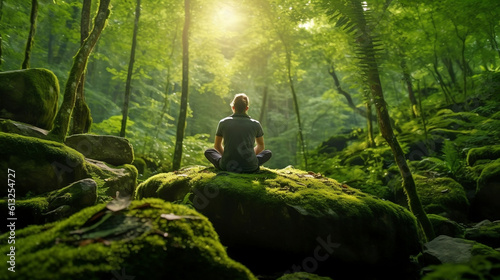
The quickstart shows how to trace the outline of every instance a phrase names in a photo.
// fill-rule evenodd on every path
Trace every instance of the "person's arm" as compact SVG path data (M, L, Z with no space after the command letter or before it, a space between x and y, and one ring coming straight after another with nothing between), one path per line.
M257 137L256 140L256 144L257 144L254 148L255 154L257 155L263 151L265 147L264 143L264 139L262 135L261 137Z
M219 136L215 136L214 146L214 150L215 148L222 156L224 152L224 149L222 145L223 137Z

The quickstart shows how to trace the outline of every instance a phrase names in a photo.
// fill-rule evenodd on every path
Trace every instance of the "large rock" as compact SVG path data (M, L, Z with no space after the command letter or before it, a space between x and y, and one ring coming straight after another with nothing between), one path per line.
M10 169L15 173L15 178L9 178L15 180L15 193L17 198L24 196L29 193L31 195L37 195L45 193L65 187L74 182L88 177L84 157L76 151L62 144L56 142L12 134L0 132L0 169L5 171L0 173L0 181L8 183L7 170ZM7 196L7 188L3 186L0 190L0 197Z
M42 139L51 140L47 136L50 131L28 124L6 119L0 119L0 132L12 133L20 135L38 138Z
M477 148L474 148L470 149L467 155L467 162L469 166L473 166L476 162L481 161L489 161L494 160L500 158L500 145L490 145L488 146L481 147Z
M134 195L137 183L138 172L134 165L127 164L117 167L107 165L103 162L90 159L85 159L88 172L97 183L101 193L115 198L117 191L121 197L132 196Z
M257 280L250 271L239 263L229 258L216 233L207 218L184 206L167 203L157 199L150 199L139 201L134 201L127 207L130 202L119 200L106 205L98 205L83 210L63 221L45 227L33 226L16 232L16 244L23 244L15 247L15 273L8 271L0 273L0 279L25 279L81 280L94 279L214 279ZM12 245L5 244L0 247L1 256L10 255ZM7 240L9 233L0 236L1 240Z
M418 175L414 175L417 193L418 193L425 211L431 214L438 214L452 220L462 222L467 219L469 212L469 202L466 196L466 193L463 187L453 179L445 177L439 178L426 177ZM398 186L396 193L396 200L399 205L407 206L407 199L401 186Z
M276 170L263 169L259 174L239 174L224 172L214 173L210 169L197 167L172 173L166 173L155 175L138 186L135 198L157 197L170 201L176 201L189 204L209 218L220 235L222 243L228 247L228 252L255 272L262 273L280 273L299 270L318 273L322 275L347 275L364 277L380 274L387 275L387 271L396 274L407 267L410 255L418 253L420 247L415 217L402 207L392 203L364 193L317 174L311 174L291 168Z
M444 235L440 235L428 243L424 244L423 260L426 265L436 264L451 263L457 264L470 262L473 256L487 255L500 256L500 252L480 243L473 241L459 238L455 238Z
M66 138L65 144L83 154L85 157L105 162L116 166L126 164L131 164L134 159L134 154L132 146L127 139L121 137L105 135L78 134L72 135Z
M0 72L0 118L11 119L34 125L41 128L51 130L57 109L59 92L59 84L56 76L50 71L46 69L35 69Z
M87 207L95 205L97 200L97 183L91 179L83 179L61 189L42 195L36 197L26 198L17 197L15 204L15 213L16 217L23 217L16 221L16 229L20 229L32 224L42 224L66 218L75 213ZM9 203L8 199L0 199L0 207L7 209ZM7 228L0 228L0 233L7 231Z
M493 248L500 248L500 220L492 222L488 220L486 220L477 224L470 228L465 231L465 238L471 240L479 242L489 246Z
M67 217L87 207L95 205L97 200L97 183L88 177L87 179L83 179L71 184L68 186L53 192L48 196L48 210L51 212L45 213L48 221L57 220L64 217ZM68 210L61 213L62 209L66 209Z
M470 262L457 264L453 263L448 263L439 265L435 265L428 267L425 269L427 273L422 279L423 280L468 279L500 279L500 255L489 255L487 256L479 255L471 258Z
M473 218L480 220L484 219L495 220L500 220L500 202L499 204L500 196L500 160L495 161L486 165L482 170L481 174L478 179L477 184L476 195L473 201L472 206Z

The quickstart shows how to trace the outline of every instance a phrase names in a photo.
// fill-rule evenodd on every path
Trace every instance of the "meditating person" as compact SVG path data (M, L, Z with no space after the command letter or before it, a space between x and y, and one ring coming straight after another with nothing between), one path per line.
M271 150L265 150L262 125L257 121L251 118L247 113L249 106L249 98L245 93L236 94L230 105L233 111L232 115L221 120L218 125L215 138L214 147L205 151L205 156L217 169L239 173L252 173L258 171L260 166L266 162L271 158L272 154Z

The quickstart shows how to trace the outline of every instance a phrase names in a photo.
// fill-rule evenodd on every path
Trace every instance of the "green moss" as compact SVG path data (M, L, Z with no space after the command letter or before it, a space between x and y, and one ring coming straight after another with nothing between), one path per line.
M462 226L455 222L445 217L439 215L433 214L429 214L427 215L433 227L436 234L436 236L442 235L446 235L452 237L463 238L464 234L464 229Z
M478 191L479 191L481 187L485 185L488 181L492 181L496 182L498 177L500 177L500 160L498 160L490 164L487 164L482 171L480 176L478 179Z
M57 103L60 89L57 77L50 70L37 68L14 71L8 71L0 73L0 88L5 95L0 106L2 113L2 118L9 118L34 125L38 127L51 130L57 109Z
M469 206L465 191L462 186L451 178L429 178L417 175L414 176L414 177L418 193L425 211L432 214L441 214L441 216L444 212L447 217L453 220L461 221L465 219L467 215Z
M281 270L275 260L289 264L309 256L318 245L318 238L327 238L335 243L342 244L328 260L328 264L321 264L327 267L333 267L335 263L342 262L356 263L368 265L380 264L376 269L394 264L394 260L407 259L410 254L417 253L420 247L415 217L402 207L367 194L319 174L312 174L289 167L277 170L262 168L260 172L252 174L241 174L226 172L214 173L211 168L197 167L170 173L155 175L139 185L135 194L138 199L149 196L171 199L177 201L183 200L209 218L220 235L224 245L245 258L249 250L256 254L263 250L267 253L258 260L248 260L261 270L264 266L273 271L285 271L287 266Z
M84 157L79 153L74 150L56 142L35 138L0 132L0 169L5 170L10 169L15 170L16 175L16 195L19 197L25 195L30 192L36 195L44 193L64 187L73 182L87 177ZM0 180L7 182L7 172L0 173ZM2 188L0 192L0 196L6 196L6 188Z
M99 205L85 209L69 218L56 224L45 230L38 226L21 231L16 243L23 244L16 249L16 278L24 279L112 279L114 271L119 273L123 269L127 275L134 276L138 279L256 279L245 267L229 258L219 241L218 237L208 220L194 211L182 206L170 204L157 199L148 199L140 201L133 201L125 215L129 217L135 217L145 224L150 224L152 228L136 238L115 240L106 245L96 240L87 244L81 243L72 231L82 228L85 222L105 206ZM173 213L177 215L195 216L197 219L165 220L160 214ZM9 246L1 246L0 251L4 256L10 251ZM0 279L8 279L7 273L1 273Z
M46 222L42 214L48 211L49 203L45 197L33 197L35 198L23 199L16 199L15 204L15 213L18 220L16 223L16 229L22 228L31 224L40 224ZM0 199L0 205L1 209L5 209L5 212L7 212L8 206L8 199ZM6 228L0 229L0 233L6 231Z
M469 166L473 166L477 161L482 160L494 160L500 158L500 145L494 145L490 146L486 146L478 148L474 148L470 149L467 155L467 162Z
M433 266L429 267L430 272L421 279L424 280L434 280L457 279L497 279L500 268L500 256L474 256L469 263L463 264L444 264L437 266Z

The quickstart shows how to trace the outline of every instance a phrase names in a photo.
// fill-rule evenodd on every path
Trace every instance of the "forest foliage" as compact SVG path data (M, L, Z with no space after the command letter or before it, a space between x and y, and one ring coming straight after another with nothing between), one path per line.
M203 150L211 146L218 121L231 113L229 103L235 93L244 92L249 95L251 104L249 114L263 123L267 148L274 152L268 167L280 168L290 165L305 168L303 153L309 154L308 170L322 171L321 144L336 135L366 137L367 119L350 106L331 76L332 64L341 87L351 98L356 108L365 110L369 97L361 74L357 51L350 42L349 29L326 13L329 6L352 2L345 0L273 0L241 1L191 0L189 104L182 165L209 164L203 157ZM387 106L396 128L413 119L416 125L422 125L414 118L425 118L421 111L430 112L434 109L485 97L488 93L483 81L492 73L500 71L499 24L500 4L497 0L450 1L374 0L364 2L369 9L374 22L373 30L380 45L376 57ZM138 23L137 42L128 110L127 135L134 147L136 156L144 159L159 172L171 169L181 92L182 72L182 31L184 19L183 1L165 0L150 0L141 2L141 16ZM85 85L85 96L93 121L90 133L119 135L122 121L122 111L134 25L136 0L111 0L111 14L87 65ZM72 59L80 47L80 16L83 0L39 0L36 30L29 66L33 68L48 68L58 76L60 83L67 81ZM25 47L30 30L30 1L1 0L1 71L21 69ZM445 148L451 171L458 172L461 167L453 162L453 151L450 145ZM375 154L368 169L383 165L382 159ZM92 19L97 11L99 1L92 1ZM300 110L300 135L295 106ZM290 89L291 85L296 96L296 104ZM379 181L374 174L369 180Z

